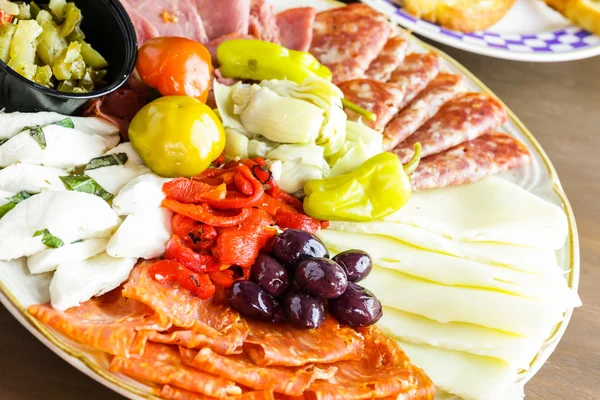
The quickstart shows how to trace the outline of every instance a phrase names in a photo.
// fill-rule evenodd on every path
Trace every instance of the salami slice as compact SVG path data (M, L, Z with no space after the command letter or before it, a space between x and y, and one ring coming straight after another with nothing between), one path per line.
M496 132L483 135L473 140L463 143L444 152L423 159L417 169L411 176L413 190L417 191L454 185L469 183L500 172L525 165L531 162L531 156L525 145L513 137L506 134Z
M208 347L212 349L217 353L226 355L231 354L238 354L242 352L242 348L243 342L247 334L247 330L245 325L238 324L234 326L223 335L215 336L209 336L189 330L177 329L177 328L164 332L151 332L148 337L148 340L158 343L177 345L192 349Z
M506 112L500 102L494 98L484 93L465 93L446 103L433 118L432 118L415 133L393 150L404 163L408 162L414 154L414 144L418 142L422 145L422 158L441 152L462 143L476 138L483 134L491 131L504 123L507 118Z
M343 360L356 360L362 358L363 348L363 337L351 328L340 326L332 317L327 317L320 328L314 329L299 330L287 324L274 324L248 320L249 330L249 335L244 344L245 351L255 364L261 366L300 366L310 363L320 363L325 364Z
M80 343L92 346L96 349L115 355L126 357L139 357L143 352L146 341L153 330L164 330L170 328L171 322L162 318L149 307L144 304L134 300L127 300L121 294L119 288L106 294L91 299L77 307L72 308L64 312L53 309L50 304L34 305L29 307L28 312L38 320L50 326L62 334Z
M414 366L396 342L382 334L375 326L362 330L365 340L364 357L358 361L347 361L335 363L338 371L334 377L328 381L315 381L305 393L306 398L327 399L343 399L347 400L360 399L394 398L411 399L434 399L435 391L433 384L422 370Z
M412 101L439 73L441 66L441 62L440 57L435 53L432 52L428 53L412 53L406 56L403 62L395 69L390 78L390 82L396 83L405 88L405 96L399 108L402 108Z
M226 378L252 389L272 391L293 396L301 396L315 379L330 379L337 370L334 366L327 369L321 369L311 365L303 367L264 367L258 366L245 354L230 356L222 356L207 348L198 351L180 347L181 356L184 363L202 371Z
M177 347L152 343L148 343L141 358L137 359L128 359L124 357L114 357L110 365L110 371L122 373L135 379L165 385L172 385L189 391L203 394L214 397L224 397L230 395L238 395L242 394L242 389L233 382L226 379L208 374L189 367L183 364Z
M440 73L417 97L396 116L385 127L383 140L384 150L391 150L411 135L428 120L434 116L444 104L466 90L466 86L464 80L460 75L445 73Z
M175 387L169 385L165 385L161 389L156 391L161 398L168 400L214 400L216 398L191 392ZM247 391L238 396L228 396L223 398L223 400L275 400L274 396L272 392L262 391Z
M406 55L409 45L409 39L408 34L403 33L392 37L388 40L380 54L377 57L370 65L366 73L367 78L384 82L389 80L393 71L402 63Z
M329 67L333 74L333 82L337 84L349 80L363 77L365 72L371 63L379 54L389 38L396 32L396 28L385 16L366 5L359 3L332 9L317 14L313 28L313 36L310 51L321 63Z
M344 82L338 85L344 94L345 98L363 108L373 112L376 116L376 121L370 121L363 118L363 123L375 130L382 132L386 125L396 114L404 97L404 89L401 87L392 83L387 83L369 79L356 79ZM362 117L351 110L344 109L349 119L355 121Z
M123 296L139 301L149 306L162 316L172 321L174 325L180 328L188 329L196 333L215 338L226 334L230 331L239 332L241 337L245 337L246 333L245 325L238 313L232 311L226 303L214 299L202 300L195 296L189 291L181 287L176 283L161 284L151 277L148 271L152 263L144 262L134 268L127 283L124 285Z

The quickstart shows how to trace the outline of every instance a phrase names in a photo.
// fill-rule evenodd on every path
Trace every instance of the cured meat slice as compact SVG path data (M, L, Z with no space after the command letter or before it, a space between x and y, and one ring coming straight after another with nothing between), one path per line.
M310 52L323 64L329 67L333 74L333 83L338 83L362 77L371 63L382 50L389 37L396 33L396 28L387 20L386 16L363 4L358 3L325 11L317 14L313 30L313 37Z
M279 43L280 41L280 34L276 19L276 15L274 11L274 7L266 0L253 0L249 20L248 33L256 37L261 40L270 42Z
M393 71L402 63L406 55L409 45L409 39L407 34L400 34L389 39L381 52L371 64L366 72L366 77L372 79L385 82L389 80Z
M242 352L242 346L247 333L245 325L238 324L224 334L217 336L209 336L194 332L190 330L172 329L166 332L150 332L148 340L159 343L177 345L192 349L208 347L218 353L226 355L231 354L238 354Z
M315 381L305 393L305 398L318 399L342 399L346 400L383 398L388 397L402 399L433 399L435 395L435 389L431 381L422 370L413 365L397 343L384 335L375 327L370 327L361 331L365 337L365 346L364 357L360 360L339 362L334 365L339 369L335 376L328 381Z
M405 96L399 108L402 108L412 101L439 73L441 66L441 59L436 53L430 52L428 53L412 53L406 56L402 63L396 69L391 75L390 81L405 87Z
M234 382L193 369L183 364L177 347L158 344L148 342L140 359L130 359L118 356L113 358L110 365L110 371L122 373L132 378L148 382L175 386L189 391L203 394L214 397L224 397L230 395L238 395L243 392Z
M244 35L248 33L249 21L251 5L251 0L195 0L197 9L204 24L204 26L209 41L227 34L238 33Z
M202 20L198 14L194 0L126 0L130 5L135 8L137 12L145 17L157 30L160 36L176 36L185 37L203 43L208 41Z
M325 370L311 365L303 367L264 367L258 366L245 354L230 356L222 356L207 348L197 351L184 348L180 348L181 356L184 363L202 371L226 378L252 389L272 391L294 396L302 395L315 379L330 379L337 370L334 366Z
M383 131L388 122L395 116L404 97L404 89L401 87L392 83L387 83L369 79L356 79L341 83L337 86L342 90L346 99L376 114L376 121L370 121L363 118L362 121L368 126L380 132ZM351 110L344 109L349 119L355 121L362 117Z
M162 398L169 400L213 400L216 398L191 392L175 387L164 385L161 390L157 390L157 394ZM274 400L274 396L272 392L262 391L247 391L238 396L228 396L223 398L223 400Z
M522 166L531 162L531 156L525 145L509 135L497 132L483 135L473 140L463 143L444 152L425 158L411 176L412 189L417 191L454 185L458 185L473 182L497 173Z
M239 333L241 337L245 337L246 333L245 324L237 313L231 310L225 302L217 301L216 297L206 300L202 300L196 297L189 291L181 287L176 283L159 283L151 277L148 271L152 262L143 262L134 268L127 283L124 285L123 296L143 302L153 309L160 315L171 320L175 326L193 331L209 337L215 338L226 334L231 331Z
M462 143L473 139L496 128L504 123L507 118L506 112L500 102L489 95L482 93L465 93L446 103L433 118L432 118L415 133L395 148L394 152L398 155L403 163L409 162L414 153L414 144L418 142L422 145L422 158L441 152Z
M340 326L332 317L327 317L321 327L317 329L298 330L287 324L274 324L248 320L249 330L249 335L245 341L244 350L256 365L263 366L275 365L280 366L300 366L310 363L331 363L342 360L356 360L362 358L363 348L363 337L351 328Z
M281 43L284 47L300 51L308 51L310 47L313 35L313 26L316 15L315 9L311 7L305 7L301 8L292 8L278 13L276 17L276 21L279 28Z
M170 328L170 322L162 318L146 305L137 301L124 298L118 288L99 297L92 298L78 306L63 312L53 309L50 304L33 305L29 307L28 312L38 320L50 326L62 334L74 340L110 354L126 357L139 357L143 352L148 335L154 330L164 330Z
M383 140L384 150L391 150L411 135L428 120L434 116L444 104L467 89L464 80L460 75L445 73L440 73L417 97L396 116L385 127Z
M121 0L121 3L125 9L131 20L135 30L137 39L138 46L142 45L148 40L160 36L158 29L143 15L139 12L130 4L125 0Z

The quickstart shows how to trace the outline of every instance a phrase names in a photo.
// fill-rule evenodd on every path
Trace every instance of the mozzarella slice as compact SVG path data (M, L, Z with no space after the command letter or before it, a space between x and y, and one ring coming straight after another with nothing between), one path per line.
M167 243L172 235L171 221L172 217L172 212L164 208L157 208L153 210L147 210L142 212L129 215L111 238L107 246L107 253L114 257L122 257L152 259L162 256L165 252Z
M0 139L9 138L13 137L27 126L46 125L54 123L66 118L70 118L73 122L75 129L104 136L119 135L119 130L117 126L103 119L95 117L75 117L63 115L52 112L25 113L15 112L13 113L0 113Z
M43 150L38 143L34 140L29 131L23 131L10 139L0 147L0 167L5 167L17 162L69 169L79 165L83 165L93 158L99 157L109 149L117 145L119 137L114 135L106 137L56 125L46 125L41 128L46 140L46 146Z
M33 236L38 231L46 229L54 236L66 243L93 238L109 238L121 223L120 219L108 204L101 198L91 194L71 191L62 192L42 192L23 201L18 204L0 220L0 260L9 260L26 256L30 256L46 249L41 236Z
M142 165L137 165L133 163L127 162L126 165L119 165L111 166L89 170L84 173L95 180L102 188L112 194L118 194L121 189L129 182L135 178L141 175L147 174L151 172L148 168Z
M133 148L130 142L125 142L118 145L105 153L108 155L110 154L125 153L128 157L128 163L132 163L138 165L144 165L143 161L137 153Z
M120 190L118 195L113 200L113 209L120 215L127 215L148 210L154 210L160 207L162 202L166 197L162 189L164 183L171 179L163 178L151 173L139 176L128 183Z
M432 380L435 385L447 392L455 394L467 400L519 400L524 398L523 385L515 382L517 370L498 359L473 355L467 353L440 349L426 345L416 345L399 340L399 344L409 357L413 363L423 369Z
M114 289L127 279L137 260L133 258L114 258L103 252L87 260L64 263L59 265L50 284L51 305L60 312L76 306L95 296L103 294Z
M108 241L107 239L89 239L84 241L78 242L54 249L46 249L27 258L27 263L29 270L32 274L37 274L52 271L60 264L85 260L98 254L105 251Z
M26 164L21 163L17 163L0 170L0 190L8 191L17 193L21 191L26 191L32 193L38 193L44 191L63 191L67 190L60 178L69 174L65 171L57 168Z
M547 249L558 249L563 247L568 233L568 222L563 210L514 184L497 177L491 177L476 183L431 190L414 193L408 203L397 212L387 217L387 221L417 226L456 240L501 242Z
M9 198L15 195L15 193L11 192L3 191L5 190L0 190L0 207L10 202L8 199Z

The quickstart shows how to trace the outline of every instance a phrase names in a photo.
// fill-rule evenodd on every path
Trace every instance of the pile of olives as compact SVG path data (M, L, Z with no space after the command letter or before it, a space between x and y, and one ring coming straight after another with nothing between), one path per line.
M248 317L264 321L280 322L287 321L297 328L317 328L324 322L326 303L331 314L342 324L353 326L367 326L375 323L382 317L382 305L371 292L355 283L365 278L372 269L372 259L366 252L359 250L350 250L340 253L330 260L326 246L313 234L301 230L285 229L273 242L271 254L260 253L251 269L251 281L237 281L233 284L229 299L231 307Z

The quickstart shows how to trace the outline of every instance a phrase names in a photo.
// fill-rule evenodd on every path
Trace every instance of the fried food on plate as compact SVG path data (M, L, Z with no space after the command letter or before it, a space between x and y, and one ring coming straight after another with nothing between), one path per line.
M598 35L600 35L600 2L593 0L544 0L546 4L563 15L577 25Z

